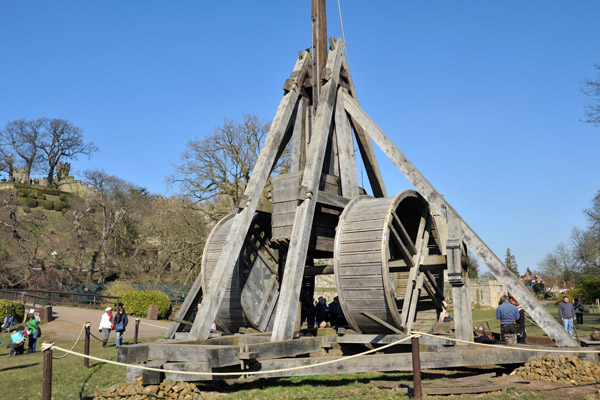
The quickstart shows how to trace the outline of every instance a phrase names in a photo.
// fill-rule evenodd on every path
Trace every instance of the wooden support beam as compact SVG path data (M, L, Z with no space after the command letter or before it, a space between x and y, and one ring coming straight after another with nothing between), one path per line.
M353 123L352 125L354 129L355 135L361 156L374 197L387 197L385 186L371 142L368 136L364 132L362 128ZM358 102L355 89L346 59L344 57L344 61L342 67L346 73L346 77L349 83L350 91L350 96Z
M339 77L343 56L344 45L341 40L337 40L327 63L327 67L332 73L332 77L323 87L321 94L321 99L315 119L314 133L308 148L306 167L301 186L307 188L307 195L300 203L296 211L284 272L280 294L275 316L272 341L290 340L293 336L297 309L306 257L312 226L324 157L325 149L331 125Z
M207 338L226 290L228 281L231 277L249 227L260 199L265 185L275 163L278 151L286 133L290 127L302 85L302 81L308 70L311 55L306 51L300 53L292 74L296 82L283 96L256 164L243 196L249 199L245 208L237 211L221 255L212 275L189 335L190 338L199 339Z
M420 270L424 271L427 270L446 269L446 256L442 255L427 255L423 260L423 262L420 267ZM409 268L404 260L389 260L388 265L390 272L396 272L405 271Z
M397 328L383 320L374 315L370 313L365 311L361 311L361 314L375 322L388 329L398 334L402 334L403 332Z
M351 125L341 102L341 96L339 91L344 90L340 87L337 95L335 111L335 124L337 135L337 140L339 159L340 178L342 191L342 196L346 198L352 199L358 195L358 183L357 170L354 149L354 144Z
M346 110L357 124L362 127L365 131L421 194L437 211L446 216L448 212L454 212L460 219L461 223L462 239L502 284L509 289L512 295L516 298L548 336L555 340L559 346L578 346L576 342L538 301L535 297L515 276L502 262L476 233L435 189L432 185L370 118L352 97L344 93L343 103Z
M306 99L302 98L299 103L293 130L291 141L292 144L291 149L291 163L290 172L292 173L304 170L306 155L306 130L308 126L306 123Z

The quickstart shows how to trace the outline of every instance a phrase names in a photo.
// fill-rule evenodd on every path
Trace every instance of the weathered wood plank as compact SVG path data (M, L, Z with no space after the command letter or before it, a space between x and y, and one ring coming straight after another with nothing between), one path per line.
M450 205L443 196L438 193L433 186L369 117L352 97L344 93L343 103L346 110L352 117L356 124L362 127L388 157L432 206L445 217L448 212L453 212L460 218L463 240L477 256L490 270L499 281L509 289L511 293L523 306L538 325L560 346L577 346L577 342L569 336L563 328L537 300L533 294L525 287L503 263L500 259Z
M315 120L314 133L309 146L306 163L306 167L302 182L302 186L307 188L308 192L306 197L299 206L296 215L285 266L285 272L283 277L279 300L277 305L272 340L279 341L292 338L296 317L297 302L299 298L306 256L310 238L310 234L316 203L316 195L318 190L323 163L325 147L330 130L334 103L337 92L337 86L343 55L344 43L339 39L331 52L327 65L331 73L331 78L322 88L319 104Z
M341 96L338 91L335 111L335 123L337 135L338 152L339 156L340 177L342 190L342 196L351 199L358 196L358 182L356 162L354 151L354 145L351 126L345 111L341 102ZM341 86L337 91L342 90Z

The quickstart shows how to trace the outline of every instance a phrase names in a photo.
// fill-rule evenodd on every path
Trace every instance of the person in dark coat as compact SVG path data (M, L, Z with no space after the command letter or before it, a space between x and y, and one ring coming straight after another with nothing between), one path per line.
M517 322L516 333L517 333L518 343L525 344L526 342L525 316L525 312L522 306L518 303L516 299L512 298L510 300L511 304L516 306L519 313L519 319L515 322Z
M576 319L576 324L579 325L583 324L583 322L584 304L577 298L575 298L574 301L573 305L575 313Z
M317 324L317 327L322 328L326 327L327 323L329 320L329 310L326 303L326 299L322 296L318 298L318 302L315 308L315 316Z
M332 302L328 305L329 310L329 314L332 327L336 327L342 325L343 315L342 309L339 300L338 296L335 296Z
M116 315L115 315L113 319L114 324L114 329L116 332L116 347L118 348L121 344L124 333L128 324L128 317L123 308L120 308Z

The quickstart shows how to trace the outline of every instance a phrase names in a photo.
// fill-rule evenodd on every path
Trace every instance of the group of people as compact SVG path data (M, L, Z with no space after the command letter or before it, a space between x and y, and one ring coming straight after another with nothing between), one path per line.
M123 308L119 308L117 314L113 316L112 309L111 307L107 307L101 317L101 320L99 326L99 332L103 332L103 347L106 347L112 330L116 331L116 348L120 347L122 343L122 338L126 330L128 323L128 317Z
M500 304L496 311L496 318L500 320L501 328L501 334L504 341L507 335L516 335L518 343L526 343L525 312L523 308L514 298L505 295L501 297Z
M328 323L333 327L347 326L347 322L344 316L339 299L336 295L331 303L327 304L327 299L321 295L314 306L312 306L306 316L308 329L311 329L315 327L315 322L317 328L326 328Z
M25 346L27 343L27 353L35 353L37 343L37 339L41 336L42 332L39 325L40 321L39 313L36 313L34 309L31 309L24 319L25 326L21 325L14 327L17 321L15 316L6 317L3 324L3 329L7 328L11 333L11 343L6 346L10 349L10 356L22 354L25 352Z

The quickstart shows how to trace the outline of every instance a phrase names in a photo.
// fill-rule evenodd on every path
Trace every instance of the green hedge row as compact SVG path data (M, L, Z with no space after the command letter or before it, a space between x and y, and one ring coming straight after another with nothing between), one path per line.
M66 194L66 192L54 188L50 188L41 186L37 186L33 187L30 185L22 184L18 184L18 183L14 185L18 189L31 190L38 191L44 194L60 196L62 194Z
M19 322L22 322L24 316L25 308L22 302L16 301L0 299L0 326L4 321L4 317L11 315L17 316L16 317Z
M58 200L44 200L42 204L44 208L44 209L49 210L61 211L64 209L69 207L68 203Z
M138 290L128 292L121 296L120 300L123 305L123 307L128 314L135 316L145 317L147 315L148 307L151 305L159 307L159 319L167 319L171 311L171 302L168 296L164 293L160 291L136 291Z

